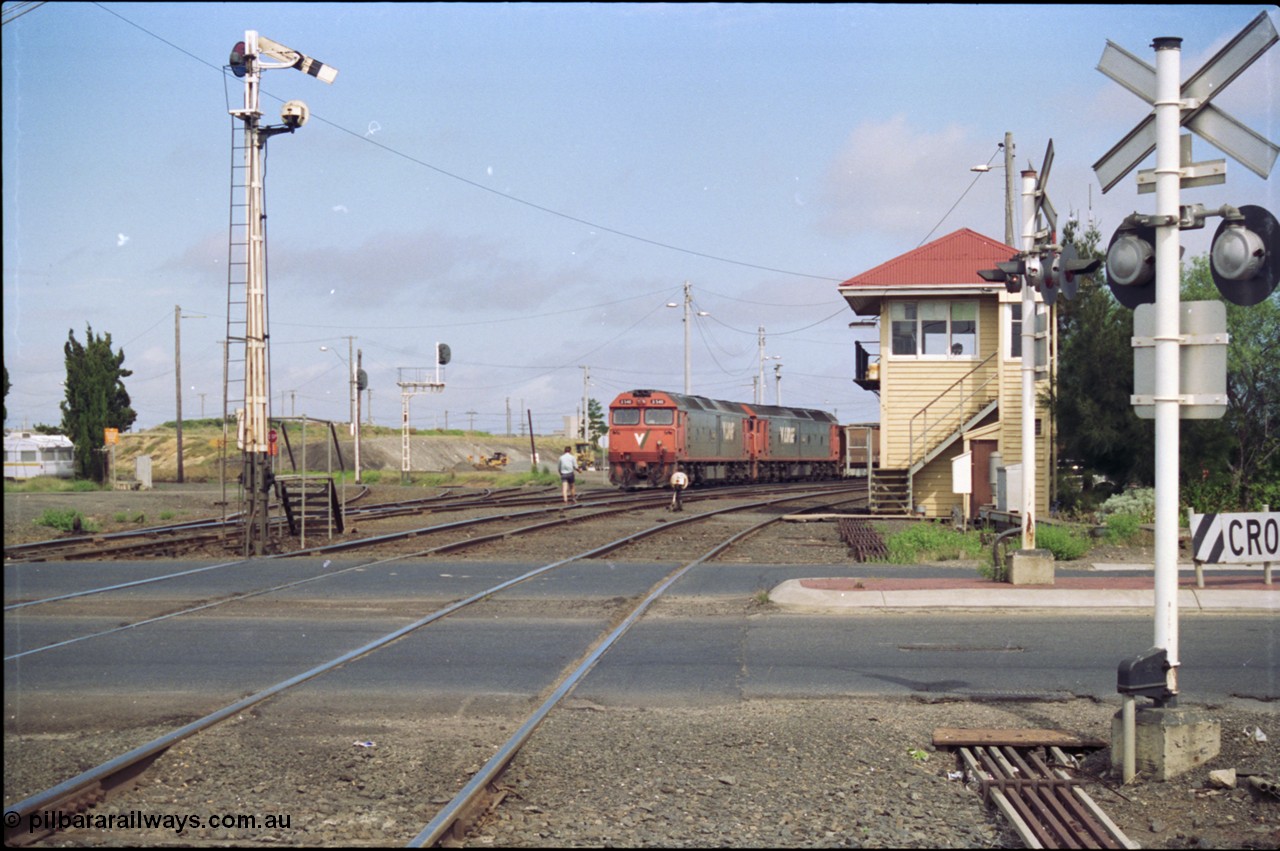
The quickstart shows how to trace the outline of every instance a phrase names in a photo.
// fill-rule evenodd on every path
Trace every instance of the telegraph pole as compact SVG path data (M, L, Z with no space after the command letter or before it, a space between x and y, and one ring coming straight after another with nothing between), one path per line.
M361 484L361 439L360 416L360 389L358 385L361 371L362 350L356 350L356 357L353 363L352 389L353 405L353 423L355 483Z
M583 366L583 389L582 418L580 430L583 442L589 440L588 412L589 378L589 366Z
M177 463L176 482L184 483L183 431L182 390L180 343L181 318L206 318L202 315L183 315L179 305L175 305L175 371L176 393L176 437ZM202 418L203 416L203 398L204 394L200 394L202 399Z
M182 392L180 344L181 306L175 306L175 371L176 393L176 441L177 467L176 480L179 484L184 482L183 450Z

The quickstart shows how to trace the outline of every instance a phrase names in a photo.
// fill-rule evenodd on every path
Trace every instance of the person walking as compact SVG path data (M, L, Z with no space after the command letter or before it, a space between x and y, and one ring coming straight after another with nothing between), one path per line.
M575 476L577 463L570 446L566 446L562 455L559 459L558 467L562 483L562 494L563 502L577 501L576 495Z

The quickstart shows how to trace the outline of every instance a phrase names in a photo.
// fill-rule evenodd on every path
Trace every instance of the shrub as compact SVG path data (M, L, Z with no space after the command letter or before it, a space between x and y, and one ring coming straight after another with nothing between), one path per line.
M911 563L924 560L935 561L954 559L970 559L979 557L982 550L980 535L976 531L962 533L948 527L931 523L919 523L904 531L890 535L886 541L887 556L885 560L895 563Z
M1114 545L1126 545L1130 543L1138 536L1141 531L1142 518L1135 514L1120 513L1107 516L1105 524L1105 537L1108 543Z
M1144 524L1154 522L1155 500L1155 492L1153 488L1134 488L1113 496L1106 500L1099 508L1099 514L1106 516L1114 514L1130 514L1138 516Z
M78 511L67 509L47 509L34 522L38 525L49 527L65 532L77 531L94 532L99 530L98 525L85 517Z
M1036 544L1038 548L1046 549L1053 553L1055 561L1071 561L1082 557L1089 551L1091 544L1087 537L1079 532L1064 526L1044 524L1038 524L1036 528Z

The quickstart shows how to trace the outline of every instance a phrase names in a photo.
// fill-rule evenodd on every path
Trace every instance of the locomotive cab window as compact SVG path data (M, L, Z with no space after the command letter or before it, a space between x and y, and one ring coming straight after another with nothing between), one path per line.
M665 409L646 409L644 413L644 424L654 426L664 426L674 424L674 417L675 413L674 409L667 408Z
M639 423L640 419L640 412L636 409L621 409L613 411L613 424L621 426L626 425L635 425Z

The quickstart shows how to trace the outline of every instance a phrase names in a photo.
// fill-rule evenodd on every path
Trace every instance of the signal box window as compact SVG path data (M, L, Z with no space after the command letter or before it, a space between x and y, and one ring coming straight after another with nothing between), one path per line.
M618 426L639 424L640 419L640 412L636 409L620 409L613 411L613 424Z
M892 346L892 354L897 355L917 355L917 304L909 302L893 302L890 309Z
M977 303L970 301L954 302L940 300L924 302L891 302L890 310L891 353L897 356L914 357L918 356L971 359L977 356Z
M1022 348L1022 303L1011 303L1007 305L1008 309L1009 322L1008 353L1007 358L1013 360L1021 360ZM1041 304L1036 304L1036 314L1041 314L1045 312L1045 307Z

